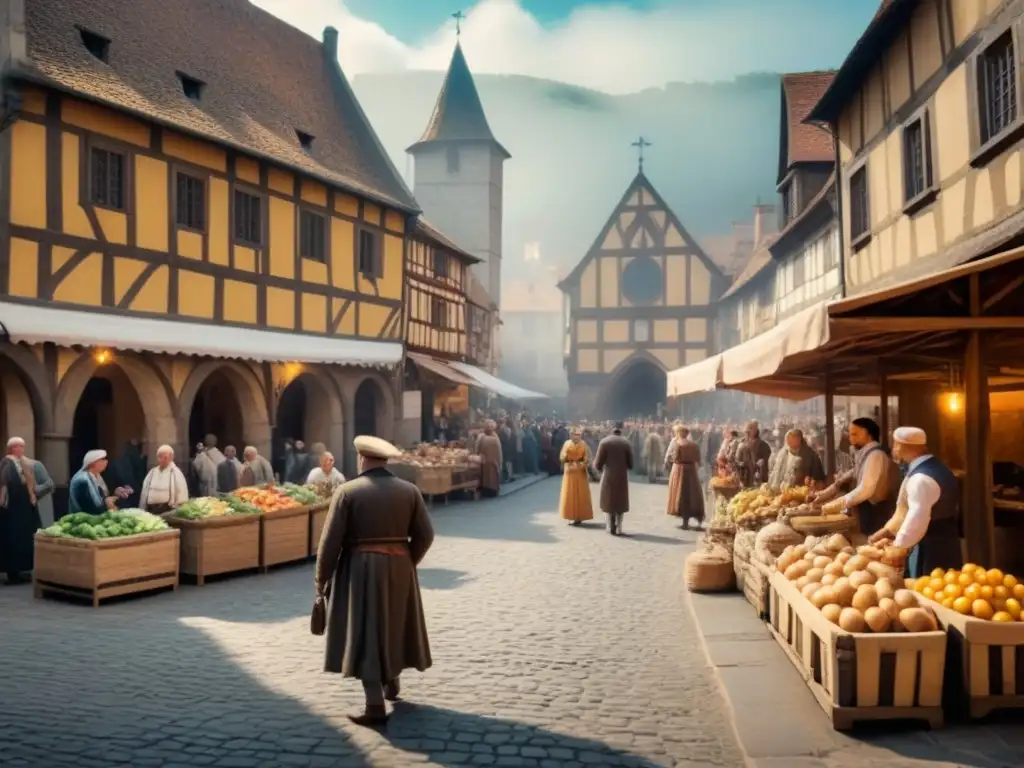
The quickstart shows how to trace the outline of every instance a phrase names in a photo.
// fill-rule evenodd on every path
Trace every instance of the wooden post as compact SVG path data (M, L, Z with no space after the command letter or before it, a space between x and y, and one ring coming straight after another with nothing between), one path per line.
M990 433L990 409L984 338L982 331L971 331L968 335L964 371L965 461L965 492L962 496L964 507L961 511L964 535L966 539L968 559L987 568L995 567L995 536ZM980 315L981 308L979 283L976 274L970 277L970 307L972 316Z
M880 383L879 381L880 393L879 426L881 434L881 444L891 450L891 445L890 434L891 430L889 414L889 393L887 376L883 367L880 371Z
M836 471L836 450L833 388L830 373L826 370L824 378L825 384L824 402L825 408L825 454L826 474L831 478Z

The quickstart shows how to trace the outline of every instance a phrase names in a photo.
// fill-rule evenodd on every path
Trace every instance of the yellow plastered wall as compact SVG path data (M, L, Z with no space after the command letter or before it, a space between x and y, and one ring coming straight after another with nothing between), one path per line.
M632 350L617 349L613 350L603 350L602 354L603 362L603 373L613 373L620 364L632 354Z
M598 260L600 271L600 306L605 307L619 307L619 260L614 257L603 257Z
M609 343L624 343L629 341L629 325L627 320L607 320L602 322L602 337L604 342Z
M595 349L579 349L577 352L577 371L583 373L600 373L599 350Z
M598 303L597 290L597 266L594 259L587 264L582 273L580 280L580 306L587 308L596 307Z
M163 252L168 250L169 203L168 198L168 168L166 162L138 154L135 158L135 199L136 241L140 247Z
M46 225L46 130L44 126L23 121L18 121L11 127L12 135L10 178L11 190L11 223L19 225L44 229Z
M598 342L597 320L587 320L578 320L576 326L576 339L577 343L588 344Z

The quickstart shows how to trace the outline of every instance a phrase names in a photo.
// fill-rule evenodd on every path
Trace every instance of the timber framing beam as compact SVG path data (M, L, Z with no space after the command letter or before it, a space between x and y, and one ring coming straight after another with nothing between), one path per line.
M1024 330L1024 317L841 317L830 320L832 327L844 333L874 333L885 332L894 333L952 331L979 331Z

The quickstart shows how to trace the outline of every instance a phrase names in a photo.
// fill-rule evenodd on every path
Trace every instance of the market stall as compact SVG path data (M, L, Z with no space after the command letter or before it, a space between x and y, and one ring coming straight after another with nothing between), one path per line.
M434 497L443 497L447 503L449 495L455 492L467 492L476 497L480 483L480 457L456 443L446 446L422 444L410 451L406 451L389 461L389 468L394 474L415 484L429 501Z
M176 590L179 582L180 531L170 528L160 517L135 509L93 515L78 513L66 515L49 527L41 530L35 536L34 594L36 598L56 594L89 599L94 607L107 598L171 587Z
M203 497L192 499L163 517L168 524L181 532L181 573L194 577L200 586L205 583L206 577L255 569L260 565L260 509L233 496L219 498Z

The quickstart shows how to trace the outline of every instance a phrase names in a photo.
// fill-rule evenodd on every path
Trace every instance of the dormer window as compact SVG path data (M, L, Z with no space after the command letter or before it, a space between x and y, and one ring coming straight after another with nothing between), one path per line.
M309 153L312 151L315 136L299 130L296 130L297 137L299 141L300 145L304 152Z
M193 77L187 75L181 72L177 72L179 77L184 95L190 100L194 102L200 102L205 83Z
M111 41L107 38L103 36L85 29L80 29L80 34L83 44L92 56L105 63L108 61L108 54Z

